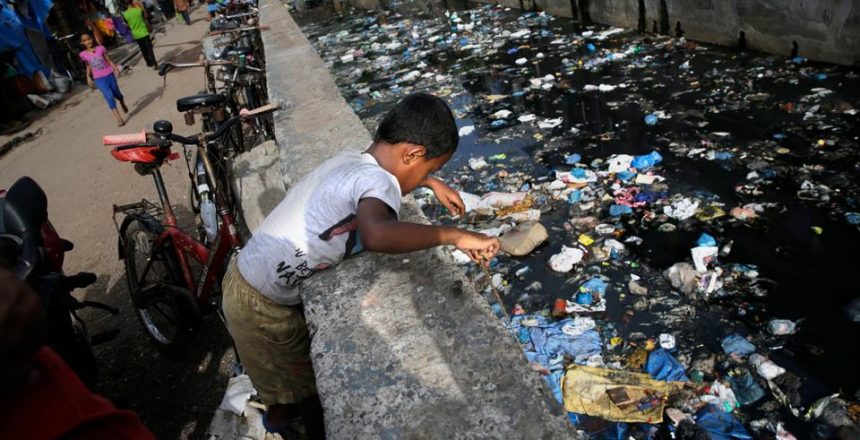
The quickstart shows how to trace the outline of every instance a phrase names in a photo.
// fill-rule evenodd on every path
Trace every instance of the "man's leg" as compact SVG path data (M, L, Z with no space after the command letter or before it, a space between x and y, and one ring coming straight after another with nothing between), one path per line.
M152 43L151 36L148 36L143 39L145 41L146 53L148 57L147 65L154 68L157 64L156 58L154 53L154 49Z
M143 37L145 38L137 39L135 40L139 47L142 57L144 60L147 66L151 66L148 53L146 49L146 41L148 41L148 37Z

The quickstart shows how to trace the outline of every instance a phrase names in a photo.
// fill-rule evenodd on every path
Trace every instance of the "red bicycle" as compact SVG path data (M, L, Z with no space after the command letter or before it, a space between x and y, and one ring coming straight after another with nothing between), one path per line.
M159 199L159 205L145 199L140 202L113 207L113 218L119 233L119 258L125 261L126 276L133 305L147 333L156 346L167 352L177 352L182 348L192 330L199 324L202 313L218 307L210 301L213 292L219 289L228 259L241 243L230 207L224 198L222 191L215 191L220 224L217 237L208 247L179 228L159 169L166 161L179 159L179 154L171 151L172 142L198 147L206 173L213 176L213 165L205 151L210 142L219 142L234 124L271 113L278 109L278 104L269 104L233 117L224 122L215 132L203 133L187 137L174 134L170 121L157 121L154 125L154 133L140 133L133 135L105 136L104 144L115 146L110 153L118 160L132 163L139 174L153 177ZM195 277L190 264L192 259L204 265L199 277ZM119 213L126 214L120 225L116 220Z

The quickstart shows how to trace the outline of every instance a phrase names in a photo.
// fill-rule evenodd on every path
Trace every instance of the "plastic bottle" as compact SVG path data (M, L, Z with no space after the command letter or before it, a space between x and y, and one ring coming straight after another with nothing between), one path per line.
M724 257L728 256L731 252L733 244L733 240L731 240L723 246L722 247L719 253L719 257Z
M207 238L210 242L214 241L218 231L217 220L217 214L215 204L210 200L208 191L207 193L201 195L200 210L200 214L206 234Z
M210 188L207 181L205 168L202 161L198 159L196 169L196 181L197 185L196 190L200 200L200 217L206 233L207 238L210 242L214 240L217 234L218 227L217 220L217 211L211 196Z

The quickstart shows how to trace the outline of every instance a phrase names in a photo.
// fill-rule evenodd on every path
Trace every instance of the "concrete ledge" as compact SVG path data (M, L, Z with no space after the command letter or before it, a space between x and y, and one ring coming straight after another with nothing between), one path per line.
M530 369L520 348L493 315L491 310L442 249L397 256L364 254L312 277L302 289L306 315L313 336L312 357L326 418L328 438L439 438L572 438L576 435L538 375ZM339 93L327 69L281 3L275 0L262 0L262 24L272 26L263 36L267 60L269 97L287 102L288 107L274 115L282 169L288 186L325 159L346 148L363 149L370 145L371 137ZM412 199L406 199L403 208L402 217L415 221L426 221Z

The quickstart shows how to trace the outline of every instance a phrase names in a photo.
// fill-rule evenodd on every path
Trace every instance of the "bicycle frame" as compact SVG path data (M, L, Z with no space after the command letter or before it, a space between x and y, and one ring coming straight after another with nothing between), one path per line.
M153 256L163 248L168 241L172 242L174 251L179 263L184 282L189 292L193 292L194 299L199 305L203 305L208 299L215 283L223 277L225 259L229 252L236 250L240 247L241 241L236 228L235 222L229 209L220 199L218 203L218 211L222 224L215 242L208 248L178 227L160 171L157 167L152 173L163 212L163 222L164 230L154 243L151 252ZM200 280L195 281L190 267L188 258L192 258L203 264L203 272ZM204 166L211 176L212 166L205 152L205 146L198 146L201 150ZM152 258L147 261L142 277L147 274L151 266ZM222 199L221 193L216 191L216 198Z

